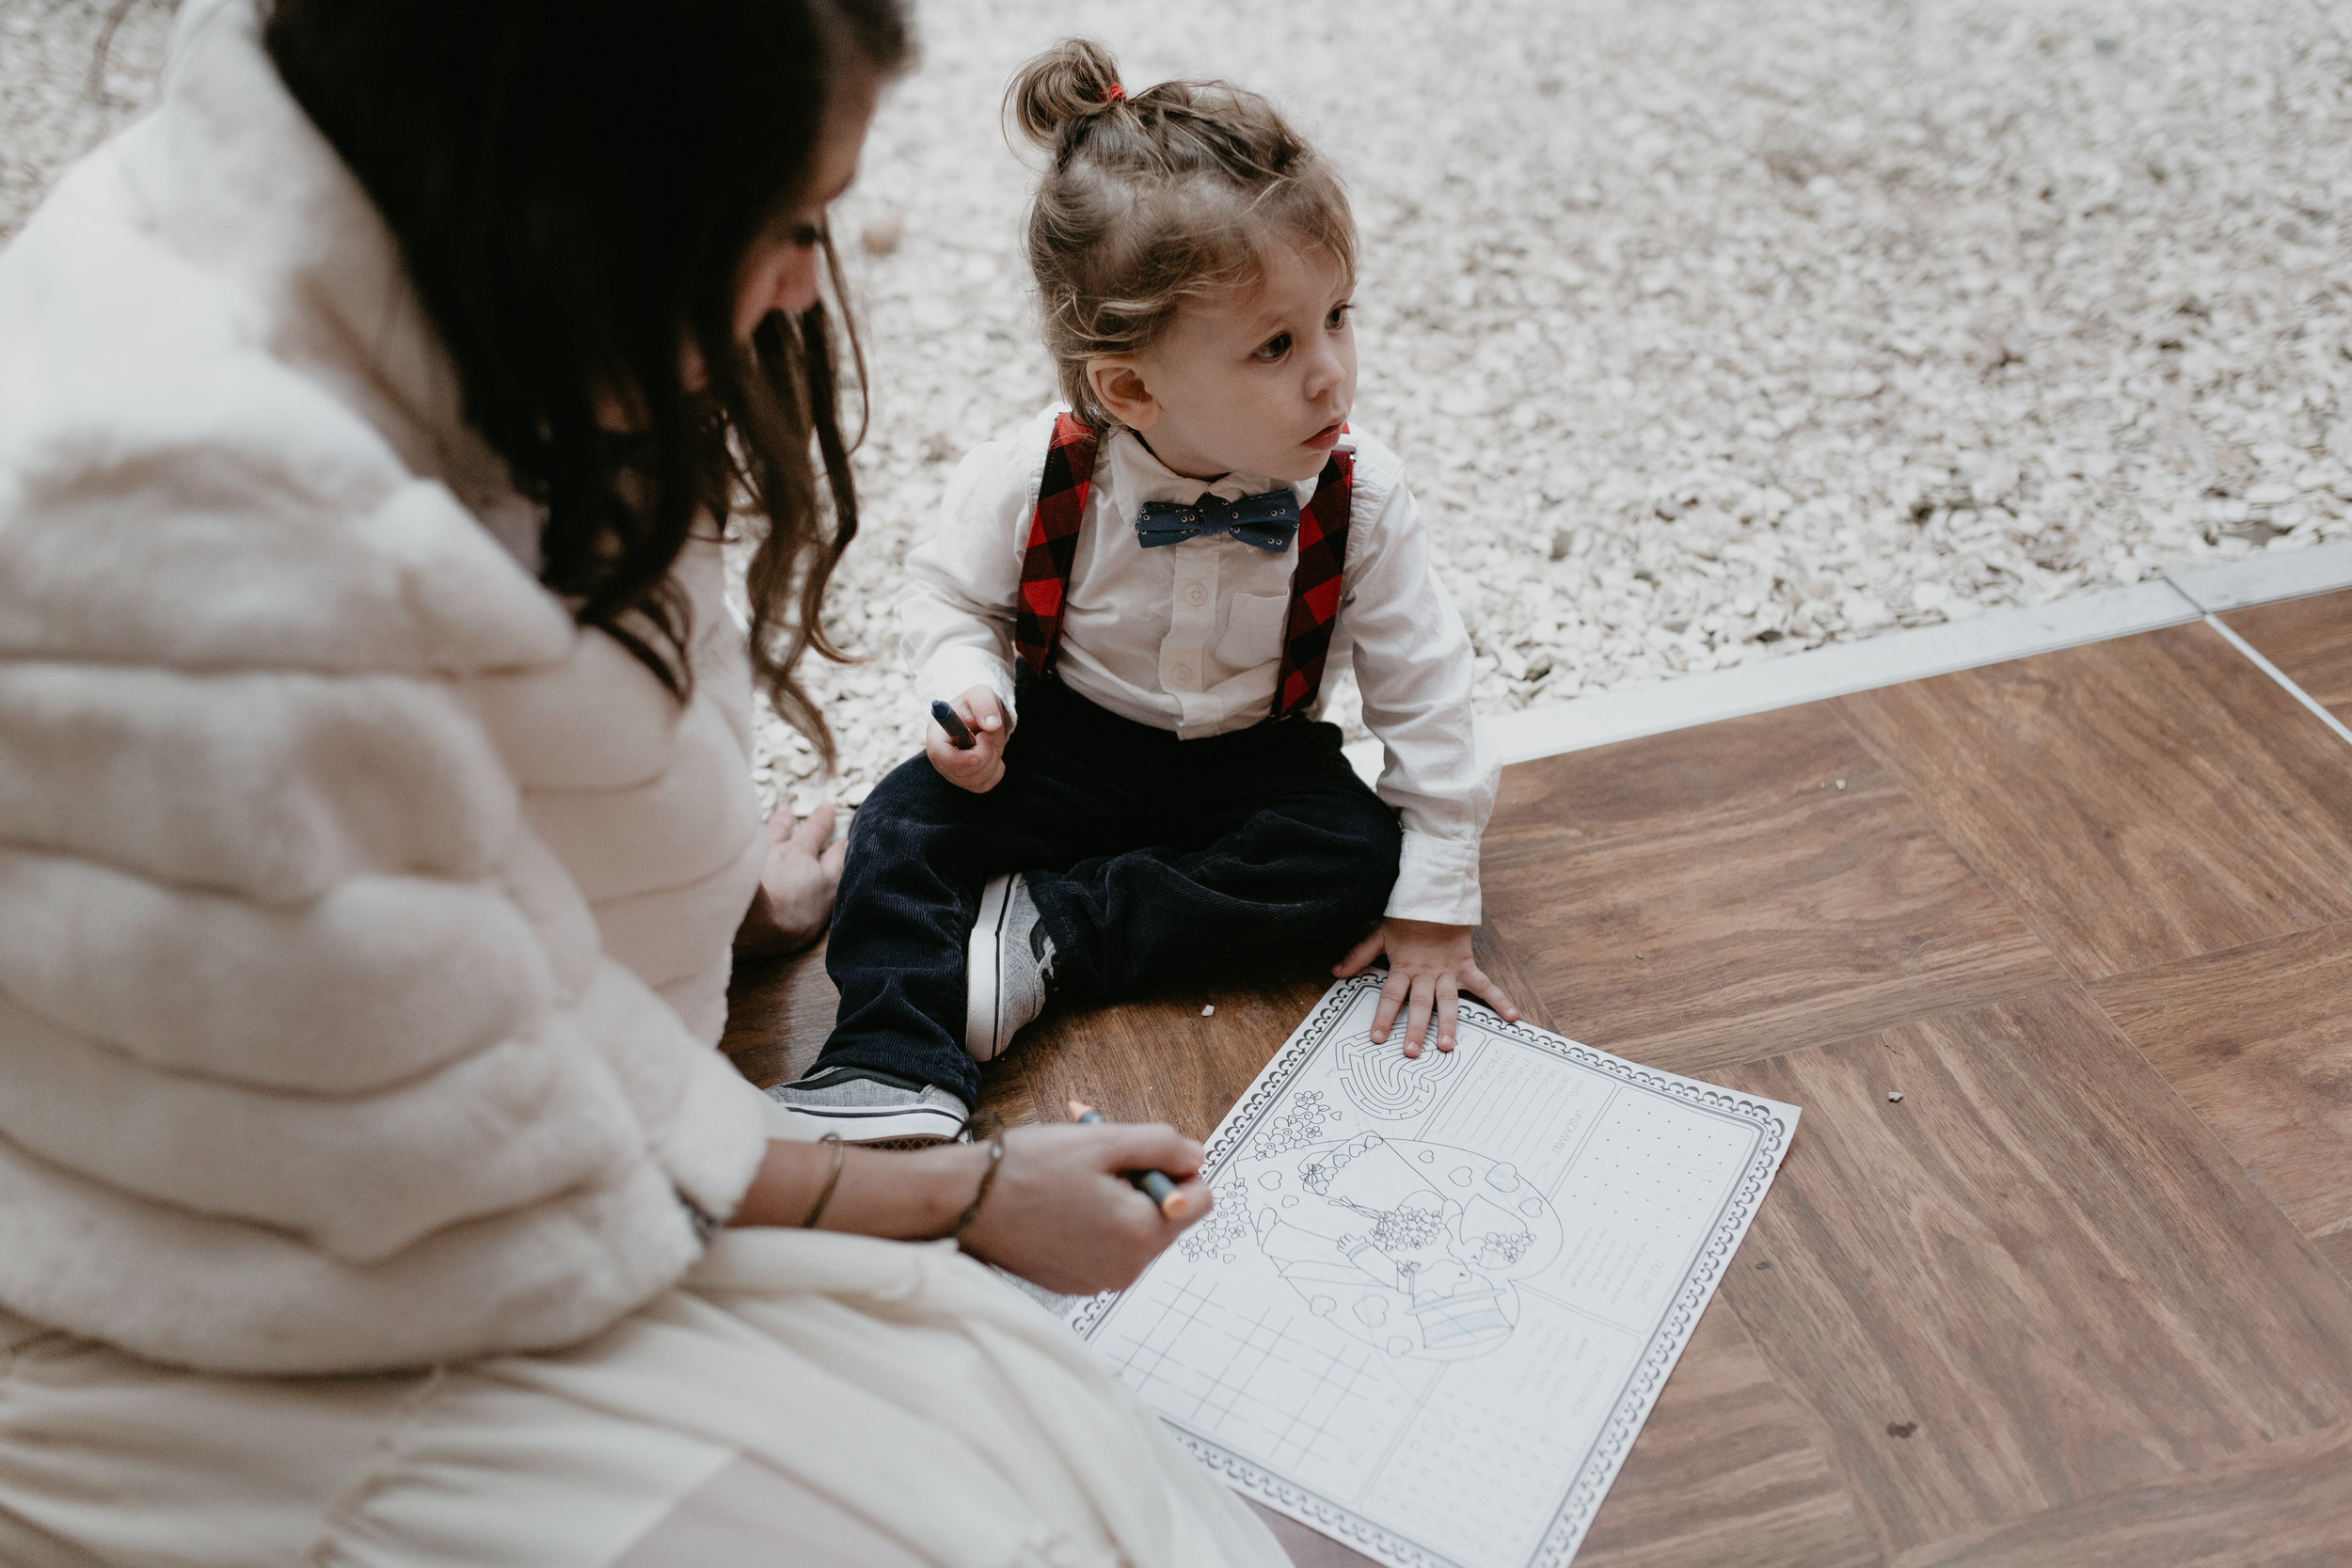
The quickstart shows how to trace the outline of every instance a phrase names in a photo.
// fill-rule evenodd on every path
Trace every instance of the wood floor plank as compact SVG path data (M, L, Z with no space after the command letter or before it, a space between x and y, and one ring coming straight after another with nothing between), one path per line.
M1117 1119L1156 1119L1173 1113L1198 1136L1214 1128L1264 1061L1306 1015L1330 979L1314 956L1302 956L1252 967L1212 982L1181 982L1127 1004L1097 1008L1056 1006L1022 1036L1012 1052L984 1073L983 1104L1012 1125L1052 1115L1072 1095L1090 1101ZM839 996L823 969L823 943L803 954L739 967L730 981L728 1021L722 1047L746 1077L762 1087L801 1075L813 1063L833 1025ZM1477 961L1518 1000L1529 1021L1549 1027L1548 1014L1516 957L1490 925L1473 932ZM1149 1117L1126 1114L1128 1106L1165 1106ZM1218 1009L1204 1020L1200 1006Z
M2340 1280L2081 990L2064 984L2021 998L1724 1071L1723 1082L1803 1105L1802 1130L1740 1257L1722 1288L1781 1387L1802 1404L1877 1544L1889 1557L2117 1491L2189 1475L2352 1418L2352 1302Z
M1375 1560L1248 1498L1249 1505L1266 1524L1295 1568L1380 1568Z
M832 1028L839 996L824 969L824 942L812 948L782 958L738 965L729 982L727 1024L720 1047L750 1081L764 1087L798 1077L814 1062Z
M2219 618L2344 722L2352 723L2352 590L2286 600L2225 614Z
M1692 1073L1841 1038L1923 1014L2018 993L2060 977L2064 971L1824 705L1813 705L1509 768L1483 857L1489 915L1560 1032L1645 1063Z
M1773 1383L1734 1314L1718 1299L1703 1316L1575 1558L1577 1568L1877 1568L1883 1560L1795 1409ZM1260 1511L1297 1568L1366 1568L1374 1560L1263 1507Z
M2209 626L2190 625L1841 698L1834 705L1875 753L1894 768L1934 822L2080 978L2088 981L2320 926L2352 915L2352 800L2343 743Z
M2339 1426L2261 1448L2238 1462L2057 1508L1976 1535L1942 1542L1900 1556L1893 1568L2341 1568L2352 1556L2352 1427Z
M2112 979L2090 987L2094 1000L2221 1139L2269 1196L2341 1269L2352 1261L2352 928L2332 926Z
M1202 979L1173 982L1127 1002L1082 1008L1055 1002L1005 1056L984 1068L980 1106L1010 1125L1066 1118L1066 1101L1075 1097L1098 1107L1113 1121L1167 1121L1188 1135L1204 1139L1330 983L1327 958L1303 955Z
M1707 1310L1639 1435L1576 1559L1577 1568L1875 1568L1882 1559L1849 1498L1823 1459L1797 1408L1776 1385L1738 1319L1720 1296Z
M1483 972L1501 988L1520 1010L1520 1021L1560 1033L1540 988L1521 959L1518 952L1489 918L1473 931L1473 956Z

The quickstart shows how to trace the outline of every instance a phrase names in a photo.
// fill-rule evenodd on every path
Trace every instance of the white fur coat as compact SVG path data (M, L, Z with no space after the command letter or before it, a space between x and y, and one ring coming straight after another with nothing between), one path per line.
M580 630L527 568L536 519L458 416L458 392L373 208L286 93L258 45L250 0L197 0L183 16L161 109L74 168L0 261L0 1305L168 1363L243 1371L341 1371L576 1342L665 1287L699 1251L685 1202L722 1217L739 1200L764 1148L758 1097L718 1053L731 933L752 893L764 843L747 768L750 689L713 544L697 546L678 569L695 605L697 694L684 710L609 637Z

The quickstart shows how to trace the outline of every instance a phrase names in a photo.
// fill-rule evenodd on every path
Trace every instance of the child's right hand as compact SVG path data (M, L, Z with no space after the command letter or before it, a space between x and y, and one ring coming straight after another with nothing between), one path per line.
M987 793L1004 777L1003 751L1009 732L1001 705L991 687L974 686L949 703L974 736L974 745L968 750L957 750L938 721L927 721L926 754L936 771L948 782L973 793Z

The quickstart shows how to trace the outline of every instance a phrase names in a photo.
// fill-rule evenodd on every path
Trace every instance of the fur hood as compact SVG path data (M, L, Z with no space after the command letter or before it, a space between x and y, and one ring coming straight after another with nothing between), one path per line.
M167 1363L248 1372L343 1371L576 1342L663 1289L699 1252L691 1212L729 1213L764 1150L759 1097L717 1052L731 937L766 848L749 773L750 689L714 541L696 545L678 568L694 608L696 695L683 709L609 637L581 630L533 578L536 515L460 418L457 387L372 205L281 86L259 45L251 0L196 0L183 15L160 109L74 167L0 261L0 1305Z

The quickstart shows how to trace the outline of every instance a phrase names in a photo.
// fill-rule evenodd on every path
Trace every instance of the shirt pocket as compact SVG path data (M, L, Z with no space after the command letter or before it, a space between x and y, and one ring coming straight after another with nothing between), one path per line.
M1235 671L1246 671L1279 657L1290 595L1286 594L1271 595L1235 594L1230 601L1225 630L1215 651L1219 662Z

